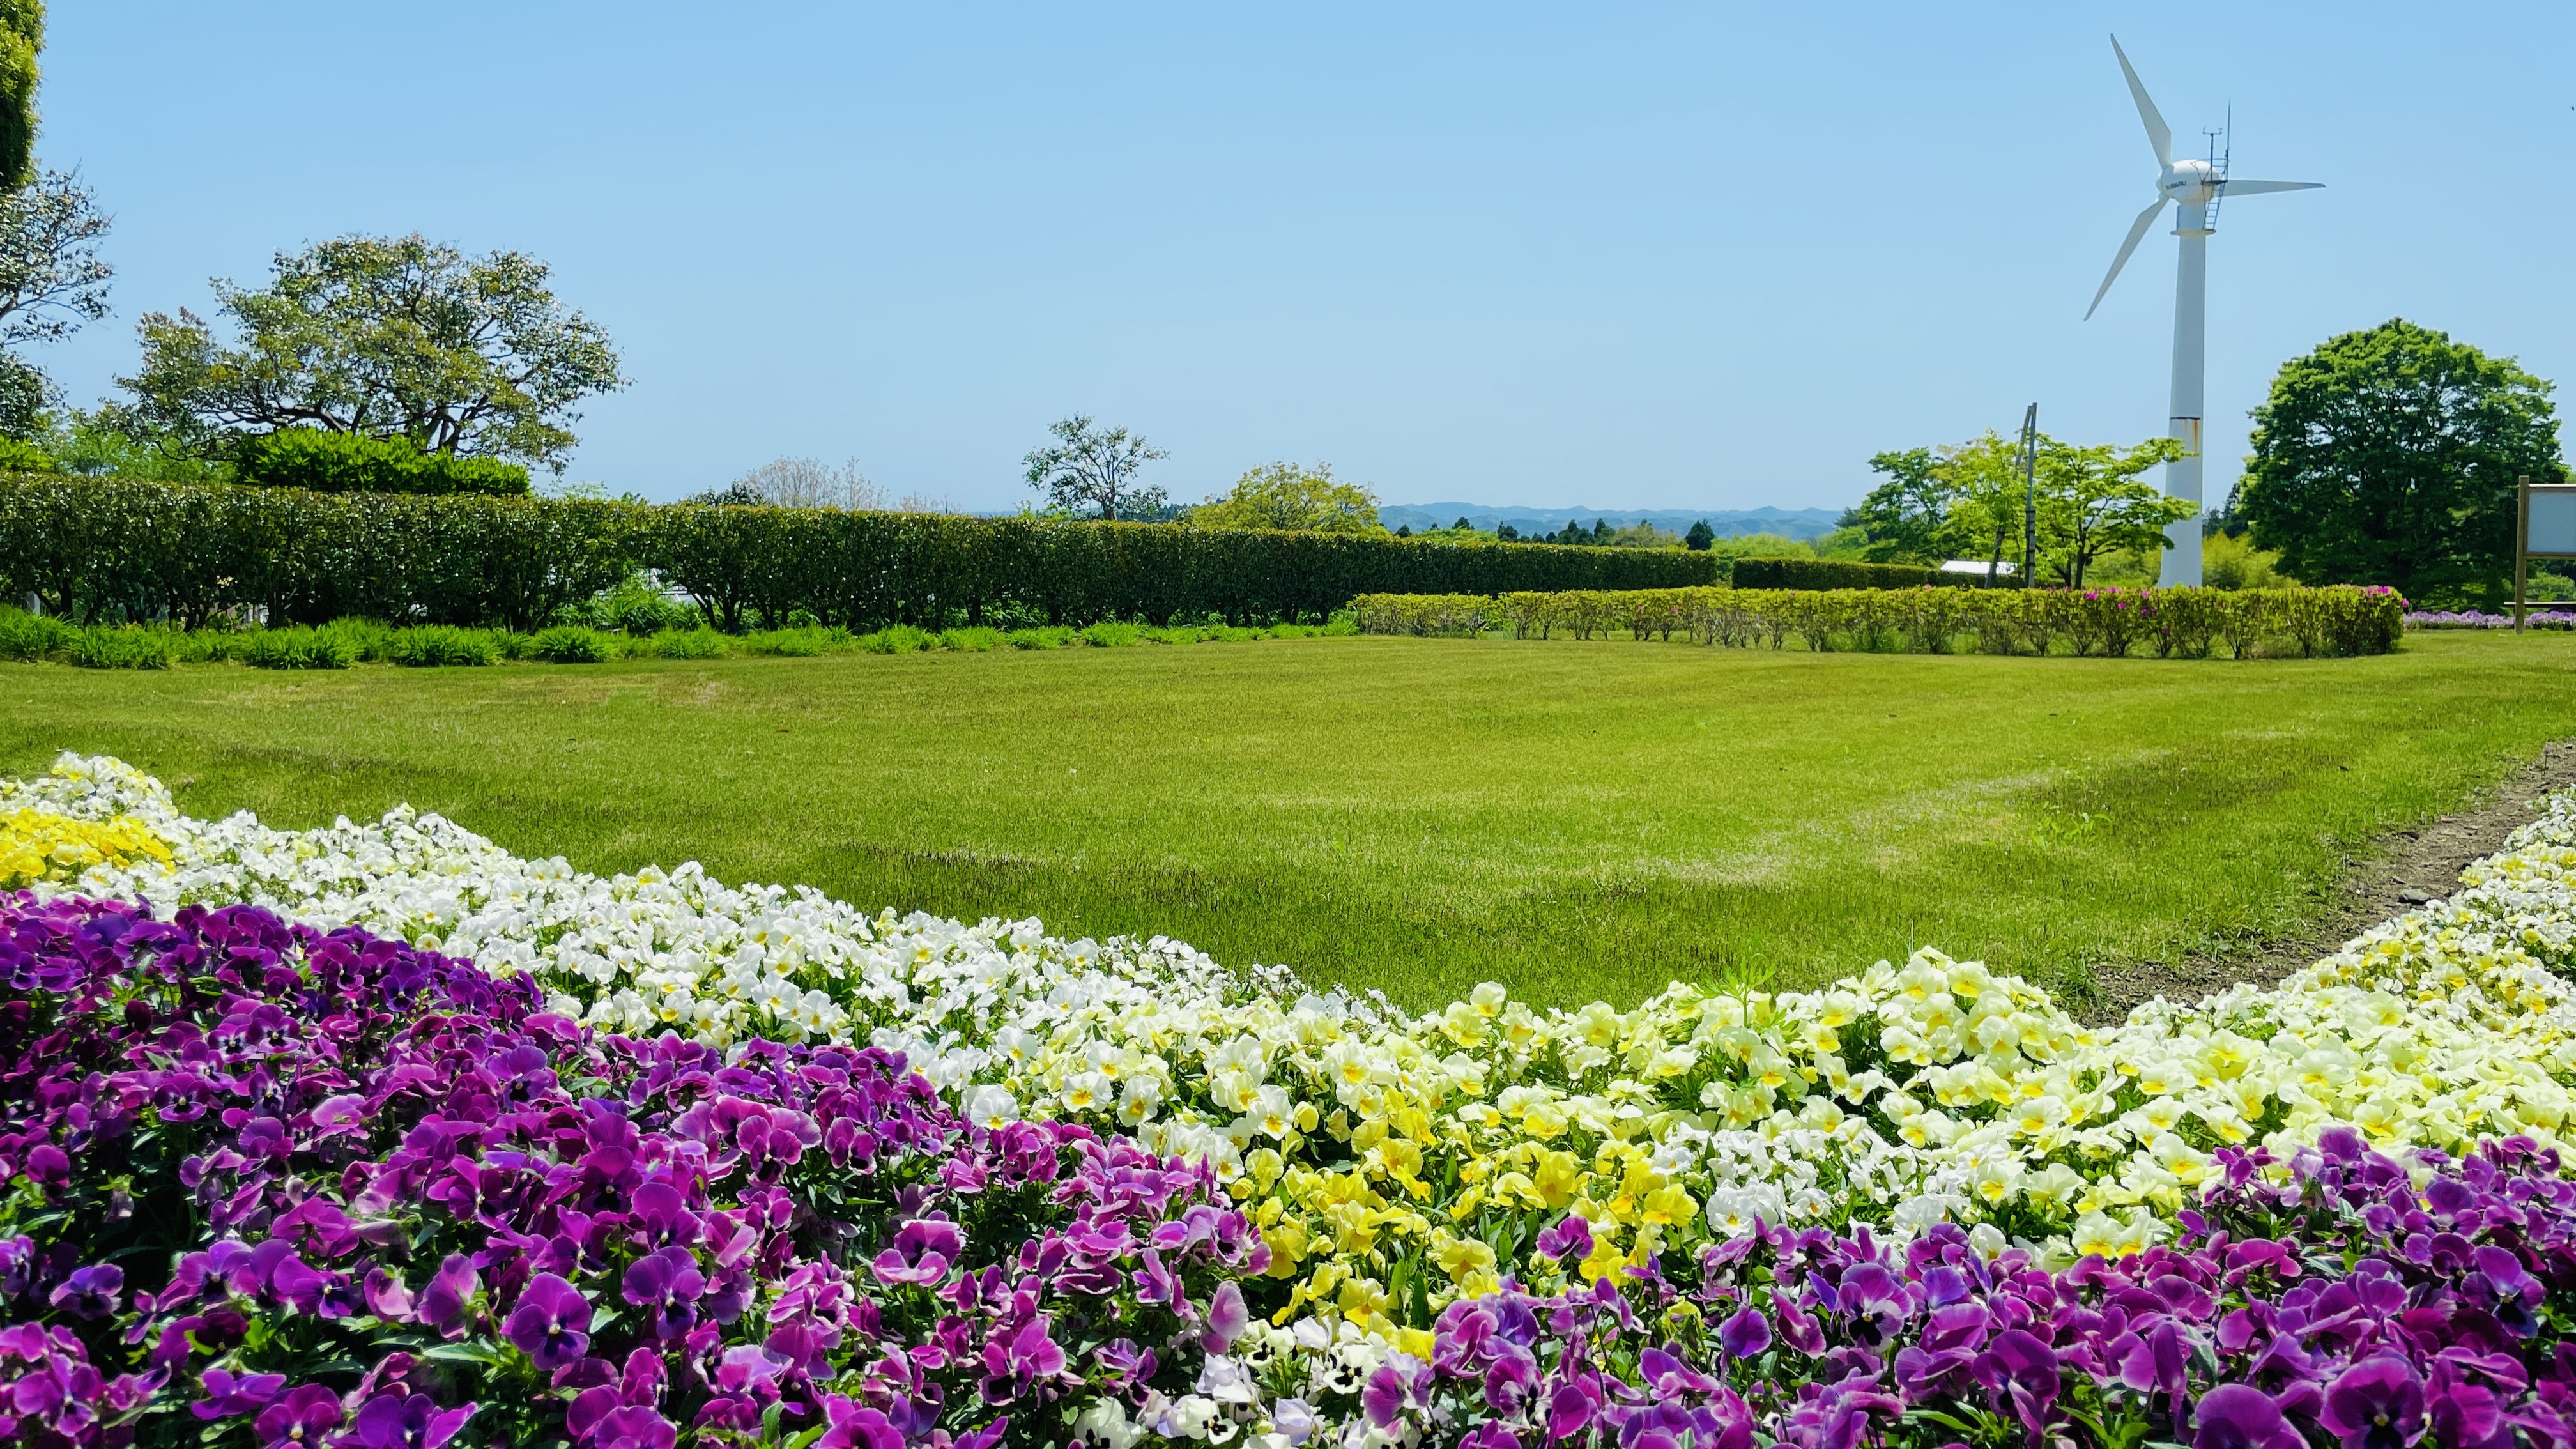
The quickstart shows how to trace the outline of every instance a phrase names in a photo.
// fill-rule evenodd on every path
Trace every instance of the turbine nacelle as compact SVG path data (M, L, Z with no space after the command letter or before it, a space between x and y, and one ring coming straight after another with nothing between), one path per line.
M2161 198L2184 205L2205 204L2218 195L2226 180L2210 162L2198 158L2165 163L2156 185Z

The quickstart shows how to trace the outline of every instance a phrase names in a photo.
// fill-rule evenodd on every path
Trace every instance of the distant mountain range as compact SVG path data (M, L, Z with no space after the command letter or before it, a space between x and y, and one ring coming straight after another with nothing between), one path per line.
M1571 520L1587 527L1604 518L1616 529L1643 521L1672 532L1685 533L1695 521L1705 520L1720 537L1768 533L1804 540L1818 539L1833 531L1840 511L1818 508L1789 510L1766 506L1752 509L1648 510L1601 509L1588 506L1561 508L1504 507L1458 502L1380 505L1379 521L1390 529L1408 526L1416 530L1451 527L1462 516L1478 529L1489 530L1508 522L1523 533L1556 531Z

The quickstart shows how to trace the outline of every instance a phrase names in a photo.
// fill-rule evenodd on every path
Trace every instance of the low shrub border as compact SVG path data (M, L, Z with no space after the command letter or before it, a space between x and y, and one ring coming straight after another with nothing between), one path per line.
M2375 654L2393 650L2405 627L2405 600L2390 589L2345 587L2231 591L2207 589L1969 590L1940 587L1811 591L1710 588L1471 595L1362 595L1352 605L1362 633L1475 638L1508 625L1516 638L1547 638L1559 630L1584 640L1622 632L1637 640L1683 638L1705 645L1782 648L1794 637L1811 650L2021 653L2121 657L2143 650L2159 657L2206 658L2222 647L2236 658L2291 651L2303 657Z
M397 628L366 620L342 620L319 626L184 631L168 627L103 625L82 627L0 606L0 661L53 660L91 668L165 668L175 663L235 662L267 669L341 669L366 661L414 667L487 666L510 660L582 665L620 659L714 659L732 655L810 657L849 653L975 652L1236 642L1351 635L1358 625L1346 616L1325 624L1235 628L1221 623L1156 625L1104 622L1079 630L1064 626L1003 630L970 626L934 632L899 624L867 635L815 624L729 635L704 626L645 634L630 634L562 624L533 633L429 624Z

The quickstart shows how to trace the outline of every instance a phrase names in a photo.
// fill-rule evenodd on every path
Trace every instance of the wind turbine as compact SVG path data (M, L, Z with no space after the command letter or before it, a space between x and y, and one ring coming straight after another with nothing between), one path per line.
M2185 455L2167 466L2166 493L2192 502L2195 516L2167 527L2172 546L2164 552L2159 580L2161 587L2202 583L2202 525L2198 511L2203 499L2202 431L2206 318L2206 248L2222 198L2318 188L2323 183L2238 180L2228 177L2226 154L2214 148L2210 160L2172 158L2172 134L2114 36L2111 41L2160 167L2156 200L2138 214L2085 315L2088 321L2120 271L2168 203L2176 205L2179 246L2170 400L2170 435L2184 443Z

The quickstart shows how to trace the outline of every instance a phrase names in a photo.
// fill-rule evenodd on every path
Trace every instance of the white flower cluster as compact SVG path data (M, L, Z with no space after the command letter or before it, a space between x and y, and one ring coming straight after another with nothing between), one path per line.
M901 1048L974 1117L1064 1116L1215 1161L1261 1227L1299 1311L1382 1333L1513 1272L1534 1283L1560 1267L1530 1255L1538 1228L1572 1211L1597 1227L1585 1277L1765 1221L1867 1222L1900 1235L1947 1216L2064 1253L2131 1247L2160 1235L2229 1144L2305 1145L2328 1123L2353 1122L2381 1143L2455 1149L2482 1134L2524 1133L2554 1144L2576 1113L2576 997L2560 973L2576 962L2576 801L2560 799L2445 900L2390 921L2273 989L2240 986L2195 1004L2150 1001L2117 1028L2089 1029L2024 981L1926 951L1813 992L1724 994L1677 984L1630 1010L1535 1011L1494 984L1421 1016L1373 998L1307 990L1282 970L1236 973L1170 940L1059 941L1035 923L868 915L806 888L722 886L693 865L605 878L515 856L446 820L401 809L375 823L297 832L182 816L158 783L114 761L67 758L47 778L0 785L0 817L21 806L89 819L132 815L165 837L172 860L97 867L46 888L175 904L251 901L321 925L352 924L539 977L566 1013L620 1032L675 1029L723 1044L754 1035L831 1037Z

